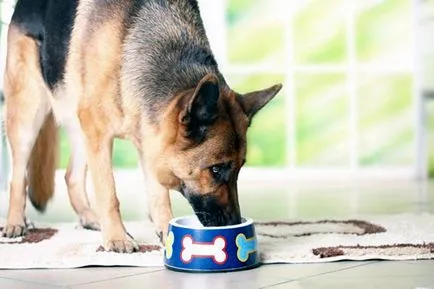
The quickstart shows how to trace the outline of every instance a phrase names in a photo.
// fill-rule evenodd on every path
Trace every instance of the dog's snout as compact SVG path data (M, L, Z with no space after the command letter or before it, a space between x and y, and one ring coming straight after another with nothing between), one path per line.
M235 213L231 213L227 219L227 221L226 225L235 225L240 224L242 220L239 212L233 212Z
M214 197L210 196L205 196L200 194L187 191L183 191L184 195L187 199L191 205L196 215L200 221L204 226L218 226L235 225L241 223L241 218L239 209L237 207L225 205L220 204L218 200Z

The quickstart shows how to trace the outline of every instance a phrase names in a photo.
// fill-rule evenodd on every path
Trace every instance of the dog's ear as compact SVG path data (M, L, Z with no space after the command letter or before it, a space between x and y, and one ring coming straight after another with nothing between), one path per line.
M281 90L282 86L281 83L273 86L266 89L252 92L246 94L241 97L241 101L244 111L251 120L255 114L261 109Z
M184 125L186 137L192 139L197 142L201 142L205 138L208 126L214 122L218 115L218 109L219 89L218 80L216 76L212 74L208 74L200 80L192 96L184 109L180 115L180 122Z

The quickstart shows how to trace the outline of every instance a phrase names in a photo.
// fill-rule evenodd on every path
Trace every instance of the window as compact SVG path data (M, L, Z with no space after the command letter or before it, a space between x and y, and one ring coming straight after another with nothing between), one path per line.
M205 23L208 30L214 32L212 45L217 49L223 72L235 89L244 92L282 81L285 87L275 100L258 115L249 134L248 165L265 169L277 168L290 173L309 172L317 175L327 171L346 173L380 172L384 174L414 176L419 170L420 146L420 132L417 128L418 96L415 67L414 28L414 12L413 2L409 0L300 0L296 1L274 0L241 1L237 0L213 1L201 0L203 16L213 18Z
M212 47L222 71L231 86L239 92L246 92L283 82L284 88L275 99L256 116L248 135L249 141L247 167L282 173L284 177L306 172L321 175L325 172L362 174L371 172L388 175L420 176L424 175L423 122L421 118L420 77L417 67L418 52L415 43L415 20L417 1L405 0L295 0L221 0L217 1L199 0L203 18ZM118 139L115 143L114 164L120 168L134 168L138 165L136 153L132 144ZM61 145L62 157L60 166L64 168L67 164L69 145L63 133ZM1 54L4 58L4 30L3 25ZM2 1L2 7L9 5L14 1ZM7 18L2 9L2 18Z

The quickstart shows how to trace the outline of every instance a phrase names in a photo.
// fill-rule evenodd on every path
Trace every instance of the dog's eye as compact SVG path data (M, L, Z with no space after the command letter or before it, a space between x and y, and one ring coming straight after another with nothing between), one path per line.
M213 166L212 169L213 174L219 174L221 170L221 167L219 166Z
M218 164L220 165L215 165L210 168L212 174L215 180L216 179L220 179L221 176L224 169L222 164Z
M220 164L214 165L210 167L210 171L215 181L220 182L226 182L230 179L229 178L231 163L222 163L224 164Z

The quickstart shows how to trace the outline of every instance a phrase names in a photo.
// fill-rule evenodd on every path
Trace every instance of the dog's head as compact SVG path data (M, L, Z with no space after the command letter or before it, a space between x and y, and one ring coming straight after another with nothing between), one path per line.
M244 95L239 94L226 87L220 85L216 76L212 75L207 75L200 81L195 89L184 95L178 103L176 125L177 129L173 153L171 160L171 171L179 181L179 189L192 206L197 216L204 226L221 226L241 223L241 216L238 198L237 183L238 174L245 161L246 155L246 142L247 130L254 115L272 99L280 90L282 85L276 85L264 90L252 92Z

